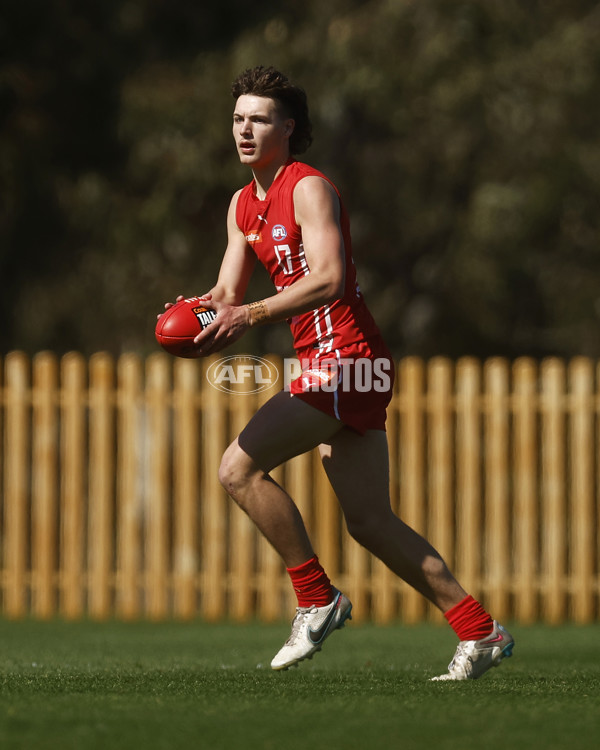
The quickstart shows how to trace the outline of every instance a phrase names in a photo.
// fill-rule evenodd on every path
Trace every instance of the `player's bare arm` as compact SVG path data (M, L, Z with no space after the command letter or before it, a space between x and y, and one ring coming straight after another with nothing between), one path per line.
M340 211L339 200L335 191L328 182L318 177L306 177L298 183L294 193L294 203L296 220L302 230L302 237L306 260L311 273L282 291L263 300L268 309L268 321L283 320L314 309L331 302L343 295L345 276L345 264L343 240L339 221Z
M242 336L248 327L258 322L283 320L329 303L343 295L345 275L344 246L339 221L340 209L338 195L328 182L319 177L307 177L299 182L294 193L294 205L297 222L301 228L305 254L310 273L279 293L253 304L241 306L240 290L245 291L252 268L244 265L244 258L252 251L236 224L235 215L236 197L232 202L228 218L229 243L217 284L210 292L218 318L194 340L204 355L221 350Z
M315 176L309 176L300 181L294 190L294 205L296 220L302 231L302 238L306 259L310 273L279 293L266 299L270 320L283 320L317 308L343 296L345 279L345 268L344 247L340 223L340 208L339 199L335 191L327 181Z

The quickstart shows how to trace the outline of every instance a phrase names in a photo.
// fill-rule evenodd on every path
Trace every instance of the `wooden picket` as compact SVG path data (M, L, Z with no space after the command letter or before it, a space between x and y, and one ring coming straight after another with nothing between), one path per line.
M116 359L102 352L94 355L40 353L31 359L21 352L10 352L0 364L0 612L7 617L122 618L289 619L295 600L280 559L221 488L217 472L223 451L276 388L248 394L240 381L227 392L215 388L207 376L216 358L199 362L173 359L159 352L144 360L131 352ZM591 622L600 611L600 544L597 532L600 510L600 365L580 356L571 361L493 358L483 362L469 356L459 360L406 358L398 362L394 396L389 408L390 490L393 510L438 548L467 590L483 600L498 618L529 622ZM440 620L440 614L350 538L316 451L294 458L271 473L299 506L320 558L332 578L354 601L356 618L382 622ZM282 373L282 360L269 356L270 364Z
M456 554L455 567L457 576L466 590L476 597L480 597L482 582L480 576L482 557L481 539L482 535L482 477L481 473L482 435L482 418L479 399L481 384L481 367L479 361L469 358L465 358L457 363L455 375L456 409L456 497L461 499L456 502L456 535L455 542Z
M51 616L56 608L53 574L56 569L57 531L57 479L58 421L56 417L57 405L54 398L58 383L56 359L46 353L39 353L33 362L32 419L32 473L31 506L31 575L32 615L43 618Z
M538 567L538 536L539 520L538 497L539 478L538 473L539 452L536 423L537 418L536 407L537 372L535 362L526 358L521 358L515 362L513 370L513 444L512 448L514 484L514 542L513 540L515 617L525 623L534 621L537 615L539 595L536 582Z
M86 610L84 578L85 520L87 503L85 494L87 461L86 418L86 404L87 364L82 356L72 352L64 357L61 364L61 388L59 400L60 412L60 499L59 580L59 597L58 612L69 620L83 616Z
M28 610L26 599L26 592L29 587L26 575L28 556L28 520L30 459L29 454L30 431L28 419L30 396L28 361L17 353L11 353L6 359L4 396L4 413L6 455L4 462L4 519L3 548L4 610L9 617L19 617L25 615Z

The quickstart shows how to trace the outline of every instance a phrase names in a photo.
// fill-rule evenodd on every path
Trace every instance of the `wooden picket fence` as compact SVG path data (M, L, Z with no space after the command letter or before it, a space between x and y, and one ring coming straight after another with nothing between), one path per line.
M88 360L74 352L59 358L43 351L32 359L12 351L0 366L0 490L0 613L7 617L122 618L288 619L295 600L281 562L219 485L217 469L222 451L272 391L248 395L223 393L212 386L205 376L212 361L174 360L161 352L146 359L127 353L116 359L100 352ZM388 422L391 464L390 486L393 506L403 519L430 539L447 560L466 589L483 601L498 619L589 622L598 616L600 551L597 529L600 512L600 367L588 359L532 361L458 359L401 359ZM317 456L306 453L272 473L293 496L305 518L316 549L332 580L353 599L356 617L381 622L439 620L441 615L349 537ZM277 357L267 359L280 368Z

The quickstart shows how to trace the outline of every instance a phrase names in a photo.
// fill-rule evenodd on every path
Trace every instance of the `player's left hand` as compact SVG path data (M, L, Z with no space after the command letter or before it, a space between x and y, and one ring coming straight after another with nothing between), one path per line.
M199 356L207 356L222 350L236 341L249 329L249 318L246 306L234 306L213 301L210 294L202 298L202 304L209 309L214 309L217 315L214 321L203 331L195 337L194 343L198 348Z

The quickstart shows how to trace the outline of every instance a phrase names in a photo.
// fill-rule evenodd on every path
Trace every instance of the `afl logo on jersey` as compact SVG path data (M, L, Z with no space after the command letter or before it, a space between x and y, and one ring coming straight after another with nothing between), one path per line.
M282 225L277 224L272 229L272 238L275 240L284 240L287 236L287 232L286 228Z

